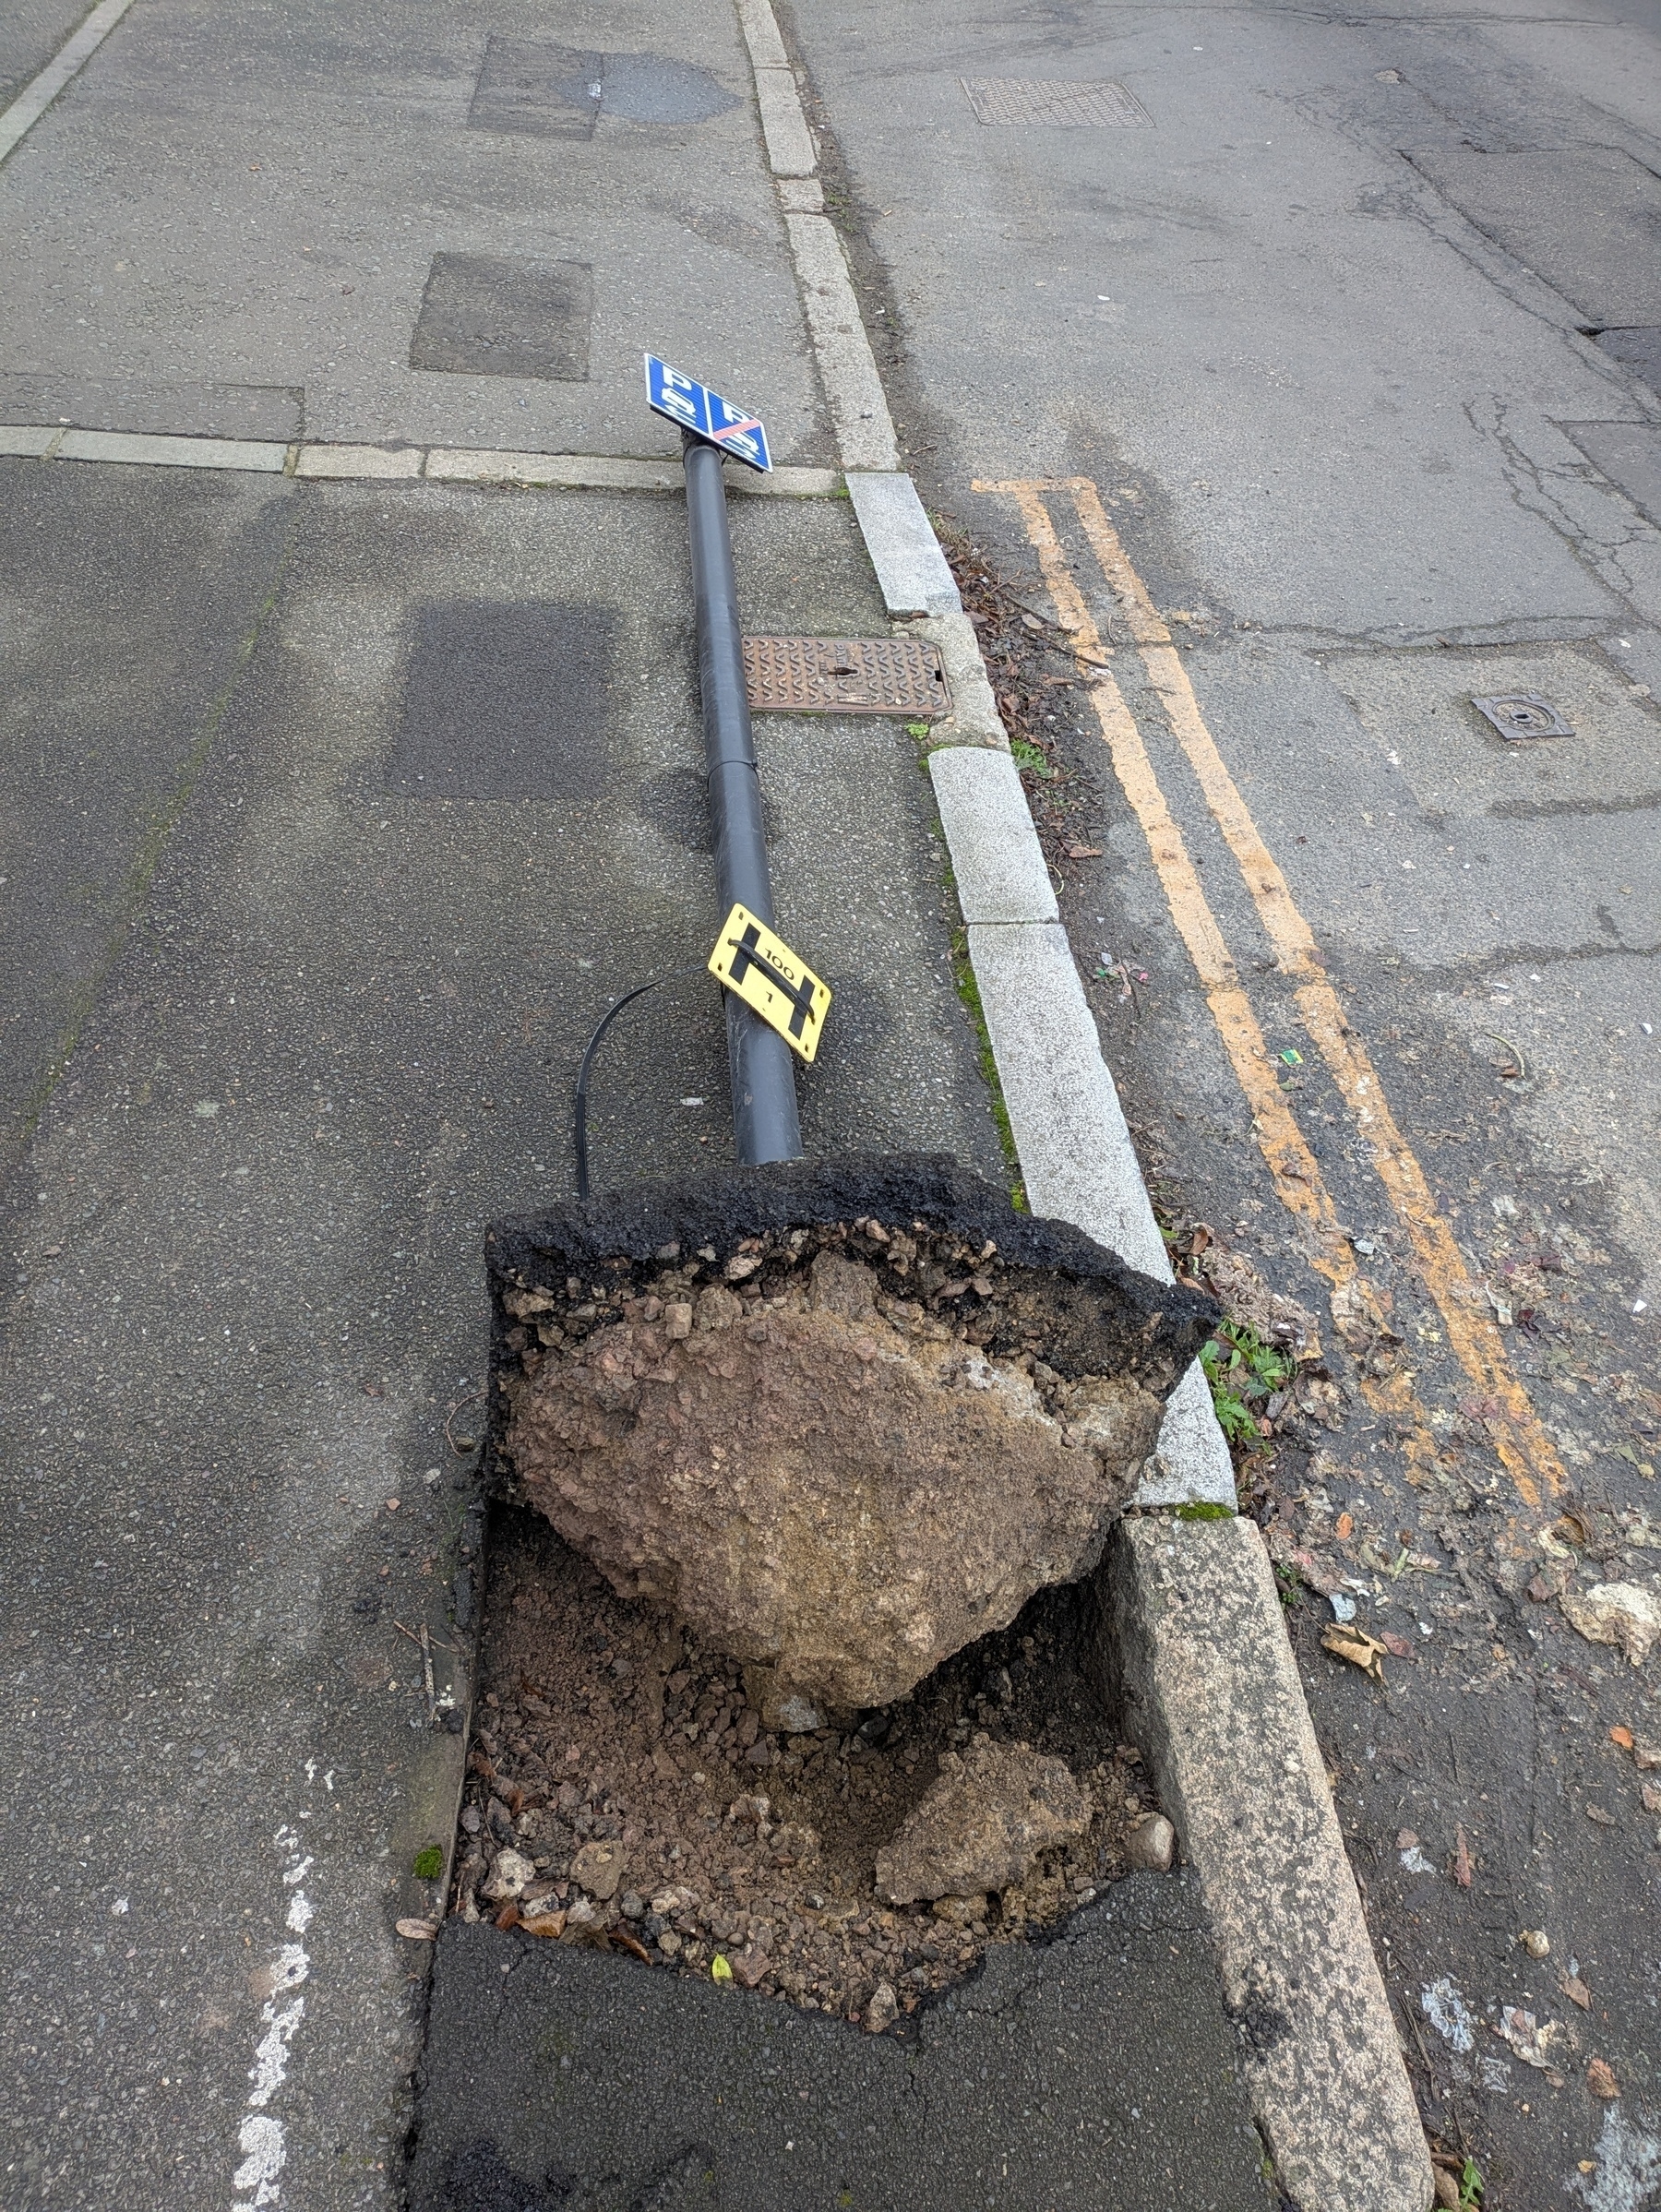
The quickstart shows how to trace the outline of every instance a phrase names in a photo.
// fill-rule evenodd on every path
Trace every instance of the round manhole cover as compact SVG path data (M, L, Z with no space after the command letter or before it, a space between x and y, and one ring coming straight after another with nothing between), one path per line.
M1504 738L1515 740L1571 735L1572 732L1570 724L1551 703L1537 694L1523 692L1474 698L1472 703Z

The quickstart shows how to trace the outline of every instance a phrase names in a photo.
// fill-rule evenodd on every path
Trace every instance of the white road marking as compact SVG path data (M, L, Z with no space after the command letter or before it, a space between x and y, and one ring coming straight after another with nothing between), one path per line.
M6 159L126 13L132 0L103 0L51 62L27 85L0 116L0 162Z
M244 2119L239 2133L239 2145L245 2157L233 2176L233 2186L240 2192L253 2190L252 2206L264 2206L276 2203L279 2194L277 2180L286 2163L286 2147L281 2122L268 2115L252 2113Z
M232 2179L238 2194L233 2212L253 2212L278 2204L287 2155L284 2124L267 2110L286 2080L291 2045L305 2015L305 1997L293 1994L309 1979L312 1961L301 1943L286 1941L280 1944L264 1976L269 1993L259 2015L263 2032L255 2047L246 2111L240 2123L238 2140L242 2159ZM291 1933L303 1936L316 1913L299 1884L315 1859L302 1853L300 1832L284 1822L272 1838L285 1858L281 1877L283 1886L294 1891L286 1909L285 1927ZM307 1782L316 1776L316 1762L307 1762ZM309 1810L301 1810L297 1818L309 1818Z

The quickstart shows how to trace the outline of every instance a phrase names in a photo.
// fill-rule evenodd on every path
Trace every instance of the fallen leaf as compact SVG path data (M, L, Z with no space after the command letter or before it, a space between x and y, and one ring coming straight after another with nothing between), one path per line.
M1066 847L1067 855L1075 860L1080 860L1102 856L1103 848L1088 846L1075 843Z
M1346 1540L1353 1536L1355 1524L1353 1515L1347 1511L1344 1511L1338 1517L1335 1526L1336 1536L1341 1540Z
M1588 1986L1577 1976L1565 1971L1559 1978L1559 1986L1565 1995L1583 2010L1589 2010L1591 2005L1591 1995Z
M395 1923L397 1932L401 1936L413 1941L432 1942L436 1939L437 1930L435 1924L425 1919L414 1918L400 1918Z
M614 1929L612 1934L614 1939L639 1959L641 1963L650 1966L651 1962L649 1955L645 1948L636 1938L620 1929Z
M1416 1833L1409 1828L1403 1828L1398 1833L1396 1839L1396 1847L1400 1850L1411 1848L1418 1844L1420 1839Z
M1323 1629L1320 1640L1323 1647L1359 1668L1381 1686L1384 1681L1382 1659L1387 1648L1385 1644L1353 1624L1334 1622Z
M542 1937L557 1938L563 1934L567 1922L567 1914L563 1911L534 1913L521 1919L518 1924L524 1932Z
M504 1902L496 1917L495 1925L500 1931L508 1931L520 1924L520 1907L517 1898L509 1897Z
M1587 2068L1586 2085L1589 2092L1595 2097L1605 2101L1616 2100L1620 2095L1619 2086L1607 2064L1600 2059L1594 2058Z
M1380 1639L1387 1650L1393 1656L1404 1658L1412 1656L1414 1647L1408 1639L1392 1631L1384 1630L1380 1632Z
M1635 1741L1631 1729L1619 1725L1608 1729L1609 1739L1620 1748L1629 1751L1633 1751Z
M1463 1824L1456 1826L1456 1848L1452 1868L1452 1878L1459 1886L1469 1889L1472 1882L1473 1863Z

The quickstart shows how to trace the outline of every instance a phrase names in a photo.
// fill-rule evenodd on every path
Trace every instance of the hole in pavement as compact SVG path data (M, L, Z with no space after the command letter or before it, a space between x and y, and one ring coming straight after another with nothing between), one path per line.
M475 1708L451 1909L548 1929L549 1939L615 1949L619 1964L710 1979L718 1955L742 1986L841 2019L863 2020L881 1985L894 1991L897 2031L925 2003L974 1971L990 1944L1044 1937L1130 1867L1130 1829L1156 1807L1143 1764L1120 1749L1117 1719L1086 1668L1094 1596L1089 1584L1054 1586L1033 1597L1010 1627L964 1648L890 1708L803 1733L762 1728L740 1665L700 1645L657 1609L624 1599L536 1513L498 1506L491 1536ZM976 1753L980 1740L1058 1758L1090 1794L1091 1822L1083 1835L1042 1853L1029 1879L1000 1893L893 1907L875 1894L876 1858L940 1772L941 1754ZM487 1896L501 1854L512 1851L535 1870L515 1899ZM586 1897L593 1919L572 1921Z
M490 1463L499 1499L451 1910L537 1938L620 1952L623 1967L730 1981L849 2023L892 2029L976 1967L991 1944L1046 1938L1118 1874L1170 1856L1136 1750L1120 1743L1094 1574L1105 1536L1158 1432L1160 1390L1186 1367L1210 1304L1129 1275L1070 1233L1013 1214L1002 1194L935 1159L826 1162L626 1191L593 1208L500 1224L488 1241L496 1296Z

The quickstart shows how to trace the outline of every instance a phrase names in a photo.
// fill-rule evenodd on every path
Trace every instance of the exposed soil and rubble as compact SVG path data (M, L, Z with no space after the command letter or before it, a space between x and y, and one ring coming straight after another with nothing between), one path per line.
M625 1593L667 1604L711 1645L769 1675L749 1684L766 1720L802 1728L904 1695L944 1656L1010 1619L1034 1590L1089 1570L1157 1437L1163 1402L1134 1372L1093 1372L1108 1357L1092 1290L1004 1263L994 1239L967 1240L923 1223L861 1219L747 1237L731 1254L665 1248L648 1268L503 1293L509 1315L506 1447L518 1495L541 1511Z
M663 1611L624 1599L533 1514L502 1511L483 1630L482 1697L471 1752L451 1909L556 1940L615 1949L661 1970L725 1979L871 2028L901 2032L920 2003L973 1970L990 1943L1046 1934L1128 1868L1168 1859L1169 1828L1156 1814L1139 1753L1117 1742L1108 1709L1083 1670L1090 1593L1078 1585L1042 1592L1010 1628L955 1656L905 1700L853 1726L789 1734L765 1728L734 1661L699 1650ZM895 1860L892 1847L940 1784L973 1787L982 1826L958 1837L957 1878L1001 1882L895 1905L877 1891L879 1855L895 1895L938 1886L917 1873L918 1851ZM1023 1788L1040 1793L1003 1818L1011 1777Z

